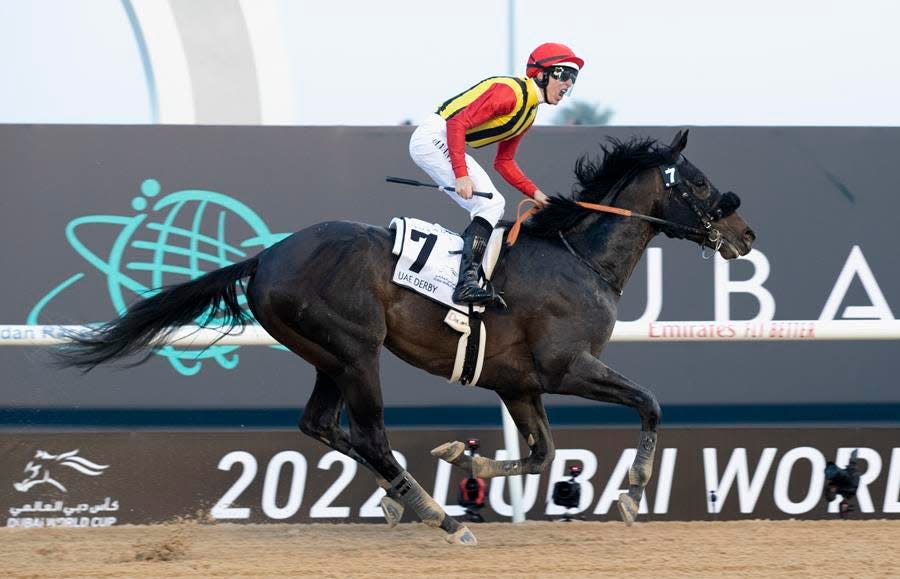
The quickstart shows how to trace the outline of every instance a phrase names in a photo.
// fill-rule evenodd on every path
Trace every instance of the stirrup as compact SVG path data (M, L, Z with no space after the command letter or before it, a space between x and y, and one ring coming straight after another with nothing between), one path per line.
M455 303L462 304L479 305L477 306L485 305L493 301L494 295L475 284L463 284L454 290L452 298Z
M508 310L509 309L508 305L505 301L502 296L502 292L499 292L494 288L493 283L489 280L485 280L485 290L490 292L493 296L493 300L492 305L504 310Z
M493 287L489 283L486 288L482 288L473 282L460 284L454 291L452 298L455 303L486 307L493 305L506 309L507 305L501 296L494 291ZM461 295L469 292L470 295Z

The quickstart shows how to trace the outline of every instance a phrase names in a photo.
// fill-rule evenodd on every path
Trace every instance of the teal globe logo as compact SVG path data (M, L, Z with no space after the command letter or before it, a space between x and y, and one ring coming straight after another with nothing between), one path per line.
M135 215L87 215L73 219L66 225L66 238L72 249L95 271L105 277L109 300L116 315L123 313L135 297L149 297L160 287L181 283L199 277L207 272L239 262L286 237L290 233L272 233L262 219L248 206L234 198L219 192L192 189L177 191L161 196L161 184L153 178L142 182L139 195L132 199L131 206ZM213 360L226 370L238 366L237 346L215 346L203 350L178 348L166 345L155 353L164 357L180 374L190 376L199 373L205 360ZM53 299L85 277L86 272L79 272L62 281L41 298L28 314L26 324L40 324L40 314ZM101 247L91 240L90 229L99 226L114 226L120 228L111 245Z

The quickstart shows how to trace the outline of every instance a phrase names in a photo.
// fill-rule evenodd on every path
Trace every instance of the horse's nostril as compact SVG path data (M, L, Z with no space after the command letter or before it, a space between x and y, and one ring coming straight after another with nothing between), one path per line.
M749 244L754 242L756 238L756 234L753 230L748 228L745 232L743 236L746 242Z

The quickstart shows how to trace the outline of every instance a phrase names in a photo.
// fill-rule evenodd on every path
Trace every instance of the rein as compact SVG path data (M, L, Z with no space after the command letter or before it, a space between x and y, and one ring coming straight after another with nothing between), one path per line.
M664 227L681 230L686 232L705 236L707 232L698 228L666 220L646 215L629 210L606 205L581 202L575 202L580 206L595 211L615 214L627 217L631 217L647 221Z
M594 211L619 215L625 217L630 217L647 221L664 227L681 230L685 232L703 236L709 235L711 241L718 241L720 237L719 232L711 228L706 230L646 215L629 210L606 205L582 202L575 203L584 208ZM509 232L506 244L510 247L516 243L523 222L540 210L532 199L524 199L517 205L517 218ZM533 205L522 214L523 206L529 203ZM710 222L704 220L704 226ZM697 211L692 203L691 207ZM687 195L682 195L687 200Z
M614 290L619 296L623 295L623 290L618 284L612 275L607 271L599 268L575 251L574 249L565 237L562 231L559 231L558 234L561 240L570 253L596 274Z

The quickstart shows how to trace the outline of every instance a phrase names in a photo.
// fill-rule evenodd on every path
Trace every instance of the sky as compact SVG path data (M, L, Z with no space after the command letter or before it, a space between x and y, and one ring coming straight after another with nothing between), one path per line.
M446 99L488 76L509 73L509 6L514 5L513 60L520 75L530 49L544 41L565 42L587 61L571 98L613 109L613 125L831 125L900 126L900 2L884 0L830 1L791 0L725 1L699 0L629 2L558 0L552 3L500 0L456 0L453 4L407 0L381 2L260 0L273 2L282 17L294 94L294 124L394 125L407 120L417 123ZM145 123L152 119L140 59L120 0L32 1L0 0L0 122ZM557 111L542 106L537 123L549 123Z

